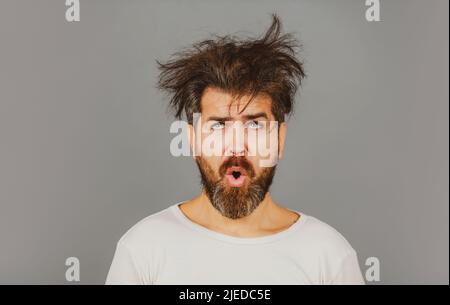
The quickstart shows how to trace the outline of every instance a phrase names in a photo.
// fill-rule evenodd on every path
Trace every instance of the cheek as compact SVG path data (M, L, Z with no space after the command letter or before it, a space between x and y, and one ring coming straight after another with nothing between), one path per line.
M258 135L256 131L252 130L251 130L247 132L246 138L246 142L247 146L248 154L250 157L258 157L259 153L258 144Z
M222 157L223 155L224 142L223 137L223 132L220 130L208 133L204 133L202 139L202 153L206 156Z
M210 156L211 157L203 156L204 161L208 164L208 166L214 173L218 174L219 168L221 164L220 157Z
M249 133L248 138L248 148L249 156L255 160L254 164L255 168L259 168L270 167L274 166L277 162L278 154L278 136L277 132L257 132L255 133Z
M255 173L255 176L259 176L259 175L262 171L264 168L260 166L260 162L261 160L259 156L247 156L247 158L246 158L250 163L251 164L253 169Z

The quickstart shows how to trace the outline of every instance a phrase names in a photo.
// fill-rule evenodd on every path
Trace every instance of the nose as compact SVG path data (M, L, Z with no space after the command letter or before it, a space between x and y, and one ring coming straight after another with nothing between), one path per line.
M239 121L235 121L230 127L226 129L225 136L225 156L244 156L246 152L245 133L245 129L243 123Z

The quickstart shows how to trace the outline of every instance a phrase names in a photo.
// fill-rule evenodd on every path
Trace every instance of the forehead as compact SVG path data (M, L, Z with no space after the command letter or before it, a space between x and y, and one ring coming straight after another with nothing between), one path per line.
M207 87L204 92L201 99L201 108L202 116L212 116L210 115L237 118L249 114L264 112L269 118L273 119L272 110L271 112L272 101L269 96L261 94L254 97L249 104L250 98L249 94L235 99L231 94L225 91L215 88Z

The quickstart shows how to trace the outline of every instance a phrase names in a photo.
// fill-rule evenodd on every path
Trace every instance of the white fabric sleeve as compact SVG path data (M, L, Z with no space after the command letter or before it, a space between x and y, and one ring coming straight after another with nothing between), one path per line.
M119 242L117 245L113 260L106 279L106 285L135 285L142 284L135 263L128 247L124 245Z
M340 267L339 272L335 275L330 284L333 285L364 285L365 283L359 265L356 252L352 252L346 256L343 260Z

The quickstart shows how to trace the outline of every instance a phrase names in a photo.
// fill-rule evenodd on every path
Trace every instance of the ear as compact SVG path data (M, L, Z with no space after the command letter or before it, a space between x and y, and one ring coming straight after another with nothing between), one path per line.
M279 128L278 145L278 159L282 159L283 152L285 143L287 128L286 124L287 123L283 122L279 124Z

